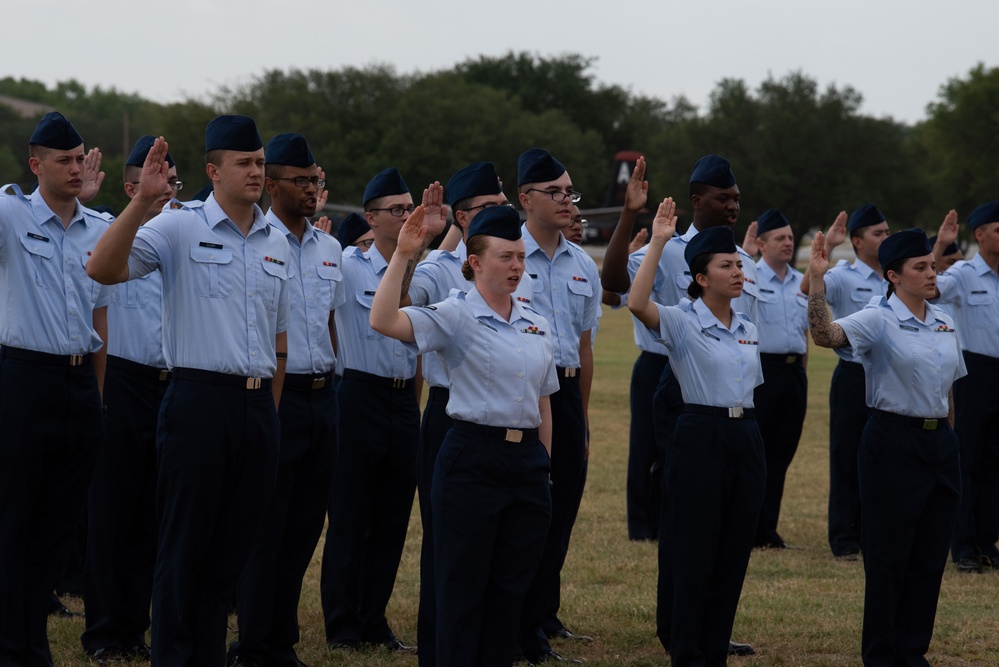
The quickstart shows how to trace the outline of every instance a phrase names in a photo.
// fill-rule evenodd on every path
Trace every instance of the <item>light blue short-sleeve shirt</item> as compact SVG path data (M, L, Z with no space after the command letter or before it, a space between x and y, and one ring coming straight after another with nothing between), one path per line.
M420 306L429 305L443 301L455 290L469 292L475 284L465 279L461 271L462 266L467 258L467 247L462 240L454 252L435 250L416 267L409 291L413 305ZM450 385L446 370L438 354L428 354L422 358L422 372L429 386L434 387L445 388ZM533 281L525 270L514 294L515 299L523 305L531 306L533 299Z
M162 275L156 271L141 278L112 286L112 294L108 308L108 354L155 368L166 368L167 364L163 348L163 329Z
M0 345L60 355L88 354L99 351L104 344L93 326L93 309L107 306L110 290L90 278L86 272L86 264L99 238L108 227L108 221L99 214L79 204L67 228L54 213L37 190L32 195L23 195L17 187L12 195L0 195L0 331Z
M731 326L725 328L700 298L692 302L684 299L678 306L663 306L656 303L659 314L659 337L661 343L668 352L671 367L680 383L684 403L728 408L735 407L752 408L754 389L764 381L759 355L759 338L756 327L745 314L732 312Z
M863 310L835 321L844 331L851 344L857 359L864 366L866 379L866 400L869 407L916 418L946 418L948 411L948 395L954 381L967 374L958 336L951 317L932 304L926 304L926 321L918 320L894 293L890 298L874 297Z
M167 209L138 229L129 257L129 280L138 278L158 269L162 273L164 310L163 326L164 352L169 368L186 367L248 377L272 377L277 368L275 342L276 334L287 331L289 316L286 284L290 253L287 241L268 223L259 207L254 206L254 219L248 235L244 237L211 195L206 202L189 202L176 209Z
M937 275L937 286L940 292L939 302L951 306L962 348L973 353L999 358L999 277L978 254L971 261L959 261L947 271Z
M436 351L444 358L450 377L450 395L446 411L451 418L491 426L511 428L537 428L541 424L538 400L559 390L554 358L553 340L547 319L513 299L510 320L506 321L491 309L474 287L467 293L459 292L443 302L425 307L407 307L402 310L412 321L416 343L408 345L420 354Z
M346 298L342 270L342 251L339 242L330 235L318 230L307 220L301 242L270 209L265 216L276 232L285 237L288 243L290 256L287 285L290 320L288 324L288 357L285 372L299 374L324 374L335 369L336 359L329 333L329 313L342 304Z
M760 339L760 352L767 354L795 354L804 355L807 351L807 296L801 292L800 287L803 274L788 265L783 281L762 258L756 264L758 279L758 327Z
M858 259L852 263L842 259L825 274L824 281L826 299L834 319L844 318L863 309L874 298L886 294L888 283L880 273ZM852 348L841 348L834 351L844 361L855 361Z
M532 307L549 321L554 337L556 366L567 368L580 368L579 346L582 334L594 328L597 324L598 309L602 296L598 270L592 258L579 246L568 241L560 235L559 244L552 258L538 245L525 224L522 229L526 255L526 270L533 282L534 297Z

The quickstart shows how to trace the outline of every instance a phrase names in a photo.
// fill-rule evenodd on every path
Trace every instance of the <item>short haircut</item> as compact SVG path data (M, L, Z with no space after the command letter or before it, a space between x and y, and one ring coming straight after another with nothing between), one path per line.
M695 196L704 196L709 190L713 186L703 183L697 182L693 182L689 184L689 198L693 198Z
M265 177L273 179L281 178L286 171L285 169L285 165L270 163L265 163Z
M210 164L221 165L223 162L224 155L227 151L224 149L212 149L214 150L207 151L205 157L206 164Z
M51 149L47 147L40 144L29 144L29 157L40 159L44 159L51 151Z
M123 179L126 183L139 181L142 171L142 167L126 164L123 169Z

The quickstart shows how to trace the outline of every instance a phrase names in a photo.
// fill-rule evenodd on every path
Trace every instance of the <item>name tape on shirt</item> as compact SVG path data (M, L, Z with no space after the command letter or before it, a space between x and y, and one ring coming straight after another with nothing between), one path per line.
M27 232L27 237L34 240L45 242L50 242L49 238L42 235L36 234L31 232Z
M200 242L199 245L201 247L213 249L223 249L224 245L220 244L208 242Z
M722 340L719 337L712 334L706 330L702 328L701 333L702 334L717 341L718 341Z

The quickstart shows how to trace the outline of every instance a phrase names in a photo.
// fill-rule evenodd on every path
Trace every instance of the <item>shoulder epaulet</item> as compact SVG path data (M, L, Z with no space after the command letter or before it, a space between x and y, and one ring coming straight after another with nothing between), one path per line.
M752 323L752 321L749 315L745 313L736 311L736 314L740 319L746 322Z
M201 208L204 206L204 202L199 200L194 200L183 202L175 198L164 205L164 209L172 209L193 210Z
M840 268L846 266L851 266L850 262L848 260L844 259L839 259L833 268Z
M0 190L3 194L17 198L30 208L31 206L30 198L24 194L19 186L14 183L10 183L3 186Z
M109 223L113 222L116 216L109 213L97 211L81 204L80 207L81 212L103 220Z

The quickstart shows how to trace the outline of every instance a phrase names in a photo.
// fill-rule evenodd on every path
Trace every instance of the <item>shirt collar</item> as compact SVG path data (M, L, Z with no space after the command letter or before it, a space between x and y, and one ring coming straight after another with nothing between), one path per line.
M265 215L265 220L280 233L286 237L293 238L297 245L299 242L297 236L289 230L282 220L274 213L273 208L270 208ZM316 231L310 221L306 217L305 222L305 230L300 245L303 246L316 238Z
M522 226L522 236L525 246L525 254L529 256L538 251L544 252L529 231L526 222ZM568 252L570 248L568 241L559 233L559 238L558 245L554 254L552 260L563 252Z
M915 324L926 326L932 326L936 321L943 322L943 319L939 316L943 313L939 308L927 302L926 305L926 321L921 323L898 296L897 293L893 293L887 300L887 304L892 310L900 322L912 319Z
M234 224L216 200L213 191L203 205L209 226L213 228L217 227L222 221L227 220ZM253 221L247 237L258 231L262 231L266 234L269 234L270 225L264 215L263 211L257 204L253 204Z
M730 306L730 311L732 315L732 325L731 329L726 328L717 318L705 304L702 299L698 298L693 302L692 306L694 311L697 316L699 325L704 329L708 329L712 327L717 327L734 333L738 329L745 329L743 321Z
M683 235L679 237L683 242L688 243L697 234L699 230L692 223Z
M990 266L985 261L980 253L977 253L970 263L972 264L978 276L981 276L991 272L992 270Z
M866 279L875 274L875 269L874 269L862 261L858 258L850 265L854 270L858 272Z
M772 268L767 264L765 260L761 258L755 265L761 278L760 282L766 281L777 282L781 284L785 283L792 279L794 270L791 266L788 266L783 280L780 279Z
M51 210L38 188L30 196L31 207L36 221L48 222L49 220L54 219L61 225L62 223L58 216ZM87 217L82 214L82 207L77 200L73 216L71 219L70 224L80 221L86 226L89 226Z

